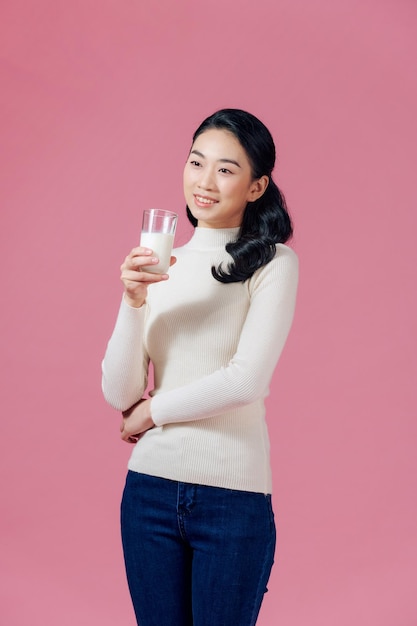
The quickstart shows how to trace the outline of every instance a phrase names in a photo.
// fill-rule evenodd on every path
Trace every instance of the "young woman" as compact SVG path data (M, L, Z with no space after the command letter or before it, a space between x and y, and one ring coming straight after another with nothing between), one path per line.
M134 444L121 509L122 537L128 582L139 626L253 626L256 622L274 558L275 528L271 500L271 474L264 404L270 380L290 330L296 298L298 267L296 254L285 245L293 231L283 197L271 177L275 161L275 147L269 131L255 116L237 109L224 109L207 118L196 131L184 171L184 188L188 217L196 228L189 242L174 251L169 276L143 272L141 267L158 261L150 250L136 246L121 266L124 294L116 324L103 361L103 389L106 400L123 414L121 438ZM150 361L154 369L154 390L144 399Z

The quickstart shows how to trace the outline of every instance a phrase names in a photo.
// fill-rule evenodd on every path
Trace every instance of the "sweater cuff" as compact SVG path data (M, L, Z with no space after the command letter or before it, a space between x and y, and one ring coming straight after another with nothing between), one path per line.
M151 416L152 420L157 427L163 426L166 422L165 421L161 415L158 416L158 396L153 396L151 399L150 408Z
M141 307L134 307L128 304L125 299L123 294L121 304L121 306L122 309L126 309L130 311L144 311L146 308L146 301L143 303Z

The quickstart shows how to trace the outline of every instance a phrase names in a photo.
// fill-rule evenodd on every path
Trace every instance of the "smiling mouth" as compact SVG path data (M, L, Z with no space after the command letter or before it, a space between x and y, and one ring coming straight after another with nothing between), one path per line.
M194 195L195 200L197 204L208 206L211 205L215 204L219 201L210 198L198 195Z

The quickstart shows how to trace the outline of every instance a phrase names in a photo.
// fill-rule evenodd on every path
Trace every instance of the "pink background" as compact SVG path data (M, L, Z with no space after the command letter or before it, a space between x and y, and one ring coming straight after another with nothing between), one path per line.
M302 262L299 301L293 331L277 371L268 407L273 454L274 490L279 539L277 560L259 622L259 626L415 626L417 565L416 342L416 207L417 84L415 72L417 4L411 0L195 0L147 2L128 0L3 0L0 7L1 125L2 420L1 453L1 624L8 626L107 626L135 624L124 576L118 526L119 502L130 448L118 438L119 416L103 402L100 387L100 363L120 299L119 264L138 239L141 210L152 205L183 212L182 169L194 128L207 115L224 106L245 108L259 116L272 130L280 156L275 178L285 193L296 224L294 246ZM191 229L181 212L178 243L186 241Z

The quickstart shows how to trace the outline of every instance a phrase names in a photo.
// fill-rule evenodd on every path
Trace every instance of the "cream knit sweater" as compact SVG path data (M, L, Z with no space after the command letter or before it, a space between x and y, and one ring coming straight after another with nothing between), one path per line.
M211 276L211 266L223 262L224 268L231 259L225 249L225 244L236 237L238 229L196 228L189 242L174 251L178 263L171 267L169 281L150 286L146 304L139 309L130 307L123 301L103 362L103 390L106 400L119 411L129 408L143 396L148 382L148 364L152 362L154 370L151 410L156 427L146 432L134 447L128 466L131 470L174 480L255 492L272 493L268 438L264 405L271 377L288 335L293 318L298 278L298 264L295 252L279 243L275 258L244 283L222 284Z

